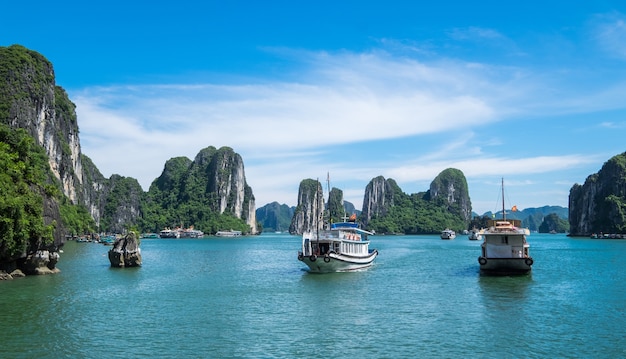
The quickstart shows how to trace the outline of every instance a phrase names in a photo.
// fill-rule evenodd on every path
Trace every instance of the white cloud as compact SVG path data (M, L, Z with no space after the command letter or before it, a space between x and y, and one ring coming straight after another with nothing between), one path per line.
M499 175L503 173L535 173L548 172L579 165L584 160L576 156L530 156L526 158L509 158L505 156L484 156L481 143L475 142L476 130L492 127L514 114L524 113L528 100L540 102L531 90L540 87L534 80L540 76L526 76L524 70L446 60L434 63L425 63L380 52L365 54L305 54L311 66L291 81L271 82L263 79L245 84L195 84L145 85L86 88L69 94L77 106L83 151L107 177L114 173L137 178L145 190L159 174L168 158L183 156L193 159L202 148L228 146L243 156L247 180L253 189L258 206L274 201L295 205L299 183L304 178L318 178L330 171L333 185L342 189L348 200L360 207L365 186L374 176L383 175L404 183L420 181L429 182L442 170L449 167L459 168L468 176ZM436 147L426 148L416 141L418 159L395 156L393 147L396 138L421 138L425 135L434 135L442 138ZM355 164L336 156L329 148L349 145L363 152L361 158L368 159Z

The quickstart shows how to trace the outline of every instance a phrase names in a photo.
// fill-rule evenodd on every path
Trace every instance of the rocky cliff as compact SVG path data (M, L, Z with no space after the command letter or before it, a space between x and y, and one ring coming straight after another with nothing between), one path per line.
M462 172L455 169L448 169L441 172L432 182L428 191L424 192L409 194L404 193L393 179L389 179L379 176L371 180L366 187L360 220L365 227L378 233L393 233L416 234L438 233L447 227L457 231L467 229L471 215L471 203L469 197L466 180Z
M448 212L461 216L466 221L470 221L472 210L468 187L466 179L463 173L459 169L448 168L440 173L431 183L429 191L430 201L441 201L446 207Z
M13 128L23 128L44 148L48 157L50 169L60 184L60 188L65 196L73 203L83 205L87 208L98 224L106 202L100 193L107 185L107 181L86 157L81 152L77 119L74 105L69 99L66 92L56 84L52 64L40 54L18 45L7 47L0 47L0 120ZM88 163L87 167L83 167L83 161Z
M152 203L153 210L160 214L156 219L151 218L150 213L146 214L146 220L151 221L150 229L158 230L159 226L194 225L205 232L215 232L219 230L238 229L251 234L258 234L256 219L255 200L252 191L246 181L243 161L240 155L234 152L232 148L224 147L217 149L213 146L209 146L198 153L193 161L185 157L175 157L166 162L163 172L152 184L147 195L148 201ZM247 224L247 228L238 228L217 228L227 224L221 224L215 219L211 219L211 214L206 211L210 210L215 213L226 214L242 221ZM159 222L159 218L166 218L165 223Z
M569 202L569 213L570 235L577 236L587 236L593 233L626 233L626 152L615 156L605 163L598 173L588 176L583 185L576 184L570 189Z
M324 207L323 189L319 181L311 179L306 179L300 182L297 205L289 229L290 234L299 235L307 231L318 229L323 229Z
M165 207L174 204L167 202L173 197L162 198L166 203L154 203L154 197L150 199L135 179L113 175L107 180L89 158L81 152L77 117L75 107L64 90L56 85L52 64L41 54L18 45L0 48L0 120L13 128L23 128L45 149L51 170L60 190L73 204L84 206L95 221L96 229L100 231L120 232L131 226L145 227L150 221L145 219L146 208ZM189 160L183 161L185 179L178 182L184 187L171 189L184 196L175 198L179 207L186 207L185 202L197 194L187 190L195 185L197 178L207 186L200 191L207 196L202 197L204 205L195 209L209 208L219 213L225 213L244 220L251 227L245 232L256 233L255 203L251 188L246 184L242 158L230 149L219 150L209 147L198 154L193 162ZM168 175L182 175L177 172L168 170L169 162L157 184L167 187ZM188 216L182 215L176 221L190 224Z
M394 199L397 193L401 193L402 192L395 180L391 179L386 180L383 176L379 176L372 179L368 184L365 189L364 197L361 215L362 217L362 221L366 226L373 218L386 216L390 208L394 206Z

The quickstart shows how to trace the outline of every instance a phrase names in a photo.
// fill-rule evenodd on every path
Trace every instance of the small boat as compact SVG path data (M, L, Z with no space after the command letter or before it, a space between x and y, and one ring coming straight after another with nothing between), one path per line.
M356 222L347 222L345 217L343 222L332 223L330 229L320 230L316 232L310 231L304 233L302 239L302 249L298 253L298 259L306 264L309 268L310 272L322 273L350 271L365 268L371 266L378 254L377 249L369 249L370 242L367 237L374 234L360 228Z
M480 240L482 239L482 235L480 231L477 229L475 228L470 231L468 236L469 240Z
M530 232L528 228L521 228L521 220L507 220L503 202L503 218L500 220L490 220L489 227L482 232L484 240L481 246L481 255L478 259L481 272L487 274L498 274L502 275L523 274L529 273L534 262L529 253L529 245L526 239ZM502 196L504 199L504 184L502 184Z
M215 233L216 236L225 237L238 237L242 235L242 233L241 231L231 230L233 229L226 231L219 231Z
M444 240L451 240L455 238L456 236L456 232L450 229L446 229L442 231L440 237Z

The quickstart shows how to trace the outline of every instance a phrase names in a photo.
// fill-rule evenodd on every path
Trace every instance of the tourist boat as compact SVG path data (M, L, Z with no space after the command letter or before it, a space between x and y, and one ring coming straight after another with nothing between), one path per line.
M231 230L233 229L226 231L219 231L215 233L216 236L225 237L238 237L242 235L242 233L241 231Z
M446 229L442 231L440 237L444 240L451 240L455 238L456 236L456 232L450 229Z
M178 230L174 230L167 228L165 228L165 229L159 232L159 237L162 238L180 238L180 233Z
M200 238L204 237L204 233L200 230L194 229L194 227L192 226L188 228L179 229L180 237L181 238Z
M469 240L480 240L482 239L482 235L480 231L477 229L475 228L470 231L468 236Z
M524 274L529 273L534 262L529 253L529 245L527 241L527 237L531 232L526 228L521 228L521 220L507 220L503 201L503 219L499 220L491 220L488 228L482 231L482 235L484 240L481 246L481 255L478 259L481 272L487 274L501 274L505 275L516 274ZM502 185L502 196L504 199L504 185Z
M309 267L309 271L319 273L340 272L356 270L371 266L378 254L377 249L369 249L370 242L367 237L374 234L360 228L356 222L347 222L345 217L343 222L332 223L329 229L305 232L302 237L302 249L298 253L298 260L302 261Z

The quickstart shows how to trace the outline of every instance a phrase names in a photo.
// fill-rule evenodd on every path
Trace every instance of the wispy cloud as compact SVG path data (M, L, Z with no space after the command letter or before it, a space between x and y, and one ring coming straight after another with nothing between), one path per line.
M448 167L460 168L467 176L498 175L505 171L511 173L553 171L579 164L586 160L575 155L558 157L532 155L527 158L486 157L481 144L471 141L477 129L484 128L526 113L529 104L542 96L531 91L541 86L536 80L541 76L526 76L524 69L501 68L487 64L468 63L449 59L427 63L414 58L398 57L381 50L368 53L301 53L303 64L308 64L297 77L275 81L260 79L244 84L185 84L91 87L70 93L77 106L84 152L91 157L106 177L114 173L137 178L145 189L159 176L166 160L178 156L194 157L199 150L210 145L231 147L245 159L247 180L253 188L259 206L271 201L295 204L299 182L305 178L316 178L330 171L335 181L342 183L345 194L361 193L369 180L377 174L403 181L431 181L440 171ZM420 138L426 134L446 137L438 146L428 148L415 143L421 155L410 159L394 156L395 141L401 138ZM342 146L351 146L369 160L356 166L335 153ZM498 36L495 32L473 30L481 36ZM359 206L361 199L350 199Z
M592 21L592 31L595 39L603 50L608 54L622 60L626 60L626 42L623 40L626 39L626 17L623 13L616 12L605 14L600 14L595 16Z

